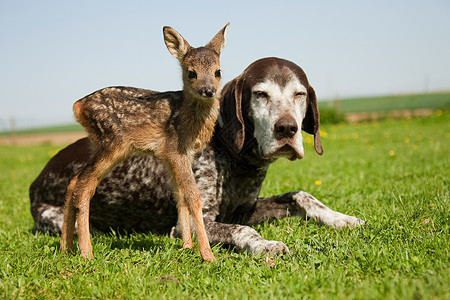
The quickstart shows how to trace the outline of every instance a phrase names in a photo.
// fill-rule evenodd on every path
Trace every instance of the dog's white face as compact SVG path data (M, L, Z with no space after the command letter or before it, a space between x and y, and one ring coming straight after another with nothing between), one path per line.
M270 159L285 157L291 160L299 159L303 158L304 154L303 143L301 131L302 123L306 113L307 107L307 89L290 70L283 75L288 77L283 83L277 82L269 78L254 85L251 90L250 110L250 114L254 122L254 135L258 143L260 155L265 158Z

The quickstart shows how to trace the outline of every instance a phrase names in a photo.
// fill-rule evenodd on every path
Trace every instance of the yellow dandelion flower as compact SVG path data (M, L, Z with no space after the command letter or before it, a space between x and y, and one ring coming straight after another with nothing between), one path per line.
M442 116L443 112L442 110L437 110L436 112L436 116L439 116L437 117Z
M319 129L320 136L323 138L327 138L328 137L328 133L325 131L321 129Z
M413 145L412 149L414 150L418 150L418 146L417 145Z
M359 134L355 132L355 133L352 134L352 138L354 139L358 139L359 138Z
M389 156L391 156L391 157L395 155L395 151L394 150L390 150L389 152Z
M417 141L422 141L423 140L423 136L419 135L418 137L417 135Z
M305 142L309 144L312 143L313 140L311 140L313 139L309 136L305 138Z
M321 186L320 185L323 183L321 181L317 180L315 181L315 185Z
M406 143L409 143L410 142L410 138L408 137L406 137L402 140Z

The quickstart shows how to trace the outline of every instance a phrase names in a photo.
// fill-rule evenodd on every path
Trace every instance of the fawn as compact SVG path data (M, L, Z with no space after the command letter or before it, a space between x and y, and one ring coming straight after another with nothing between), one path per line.
M99 183L112 167L131 154L153 154L165 163L172 179L172 189L177 202L178 218L181 227L183 248L193 248L190 225L190 214L192 216L202 258L206 261L215 261L206 233L203 220L201 198L191 166L193 155L203 149L212 136L214 127L218 114L221 75L219 56L224 46L228 22L205 47L194 48L175 30L167 26L163 28L164 41L170 53L178 59L182 68L183 90L174 92L158 92L126 87L112 87L99 90L75 102L73 108L76 119L86 130L95 147L91 158L83 168L70 182L67 189L62 232L62 252L72 250L76 220L78 226L79 248L84 258L93 258L89 227L89 211L90 201Z

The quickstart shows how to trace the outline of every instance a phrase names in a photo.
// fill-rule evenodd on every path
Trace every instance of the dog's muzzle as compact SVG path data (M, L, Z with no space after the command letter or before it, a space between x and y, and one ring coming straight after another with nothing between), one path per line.
M298 131L298 126L296 121L292 118L283 118L276 122L276 123L274 127L274 131L275 139L280 140L287 138L293 138Z

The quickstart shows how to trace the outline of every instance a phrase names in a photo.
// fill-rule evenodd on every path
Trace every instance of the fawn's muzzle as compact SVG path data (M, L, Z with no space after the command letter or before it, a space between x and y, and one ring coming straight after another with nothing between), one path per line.
M211 88L205 87L206 88L201 88L198 92L201 96L207 98L211 98L215 96L216 94L216 90L215 88Z

